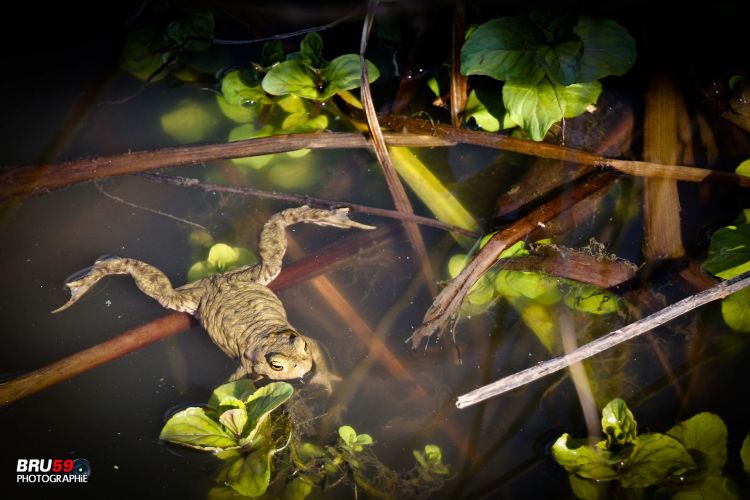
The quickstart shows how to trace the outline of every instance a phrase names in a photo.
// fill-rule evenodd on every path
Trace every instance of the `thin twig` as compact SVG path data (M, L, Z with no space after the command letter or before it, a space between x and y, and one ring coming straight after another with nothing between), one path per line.
M645 333L705 304L722 298L750 286L750 270L731 279L722 282L709 289L688 297L640 320L614 331L563 356L554 358L460 396L455 404L459 408L463 408L530 383L538 379L561 370Z
M167 167L197 164L209 161L286 152L304 148L323 149L372 148L370 141L359 133L316 132L312 133L278 135L233 142L184 146L133 152L53 164L2 168L0 172L0 202L9 198L41 194L70 185L113 176L142 172ZM750 177L721 171L676 165L663 165L655 163L609 159L574 149L500 135L458 129L421 120L407 120L400 117L390 117L382 121L388 126L424 131L420 133L383 133L388 145L414 148L451 146L459 143L470 144L540 157L613 168L624 174L642 177L662 177L691 182L721 183L750 188Z
M131 207L171 219L179 223L187 225L206 232L210 234L210 232L206 227L194 222L175 216L171 214L147 207L136 204L125 200L109 193L97 182L93 182L97 189L101 194L114 201Z
M497 232L477 254L467 266L441 291L425 314L422 325L416 329L406 342L411 342L413 348L417 348L423 338L428 338L437 331L441 330L447 321L457 313L466 295L474 284L496 261L499 254L511 245L522 239L537 227L580 201L602 189L608 189L614 179L612 174L598 173L586 179L571 190L560 195L536 209L523 218Z
M70 185L115 176L142 172L167 167L200 164L210 161L286 152L301 149L328 149L371 148L371 142L360 133L317 132L301 134L287 134L232 142L183 146L132 152L53 164L2 168L0 172L0 201L10 198L41 194ZM389 145L411 147L429 147L454 145L449 141L429 136L409 134L383 134Z
M750 187L750 176L738 175L734 173L681 165L670 165L651 162L613 159L600 156L577 149L552 144L536 142L504 135L460 129L444 124L437 124L429 121L393 116L381 118L383 124L392 129L415 133L431 134L436 137L458 143L475 145L539 157L581 164L592 165L601 168L610 168L624 174L641 177L655 177L690 182L708 182L728 184L743 187Z
M137 176L150 180L185 187L199 188L205 191L239 194L247 196L256 196L261 198L272 199L327 208L336 208L347 207L354 211L359 213L411 222L436 228L474 238L478 238L481 234L453 225L444 223L438 220L413 214L406 213L394 210L384 209L347 202L320 198L304 195L260 190L255 188L243 186L231 186L199 182L198 179L152 173L142 173Z
M467 76L461 74L460 67L460 51L465 39L465 2L461 0L457 4L454 14L452 28L451 53L450 84L450 102L451 122L454 127L460 127L467 100Z
M302 29L296 31L273 35L265 37L246 40L230 40L213 38L212 43L219 45L246 45L270 41L280 40L294 37L310 33L324 31L332 28L352 18L361 10L363 5L358 5L346 15L328 23L323 25Z
M369 0L367 12L363 24L360 48L361 98L372 140L373 148L383 172L385 180L396 207L400 212L413 213L413 208L404 188L392 164L374 106L369 81L367 62L365 55L370 32L379 0ZM408 239L420 262L422 272L429 290L435 295L437 291L436 282L424 241L417 225L409 222L404 222L404 226Z

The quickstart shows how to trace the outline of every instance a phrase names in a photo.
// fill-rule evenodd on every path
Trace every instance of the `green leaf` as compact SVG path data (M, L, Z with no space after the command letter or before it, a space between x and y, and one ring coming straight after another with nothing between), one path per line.
M680 442L673 438L664 434L652 433L639 436L635 450L625 464L619 477L620 484L625 488L645 488L659 483L670 477L680 475L697 467L688 452Z
M247 413L244 408L235 408L223 412L219 418L219 422L225 426L229 432L238 438L243 434L244 427L248 420Z
M318 83L315 71L306 66L301 60L291 60L282 62L272 67L265 76L262 82L262 88L268 93L272 95L280 95L293 94L303 98L316 99L319 97Z
M214 19L210 10L206 9L194 9L190 14L179 20L171 22L167 27L166 32L168 37L189 50L204 50L210 47L214 36Z
M750 176L750 159L749 159L740 163L740 165L736 168L735 173L739 175Z
M540 273L519 271L500 271L495 278L495 288L504 295L515 296L524 296L541 304L550 305L559 301L562 297L556 278L551 277Z
M268 181L286 190L297 191L306 189L317 182L321 177L322 171L309 161L293 161L289 160L276 162L271 166L267 176ZM308 150L296 150L300 152L310 151ZM287 156L294 156L287 153Z
M234 128L230 131L228 139L230 142L262 137L267 137L273 135L275 129L270 125L266 125L259 129L252 123L248 123ZM275 156L275 154L265 154L256 156L237 158L231 160L233 164L250 167L256 169L260 169L266 166Z
M580 65L579 61L581 57L583 44L578 40L571 40L551 46L541 47L537 53L537 59L549 77L556 83L564 86L572 84L576 82L580 69Z
M553 123L561 120L563 116L564 105L561 92L556 92L555 87L547 78L533 84L514 81L507 81L503 87L503 102L512 120L520 126L532 140L541 141ZM557 90L562 90L559 86Z
M620 298L611 292L600 288L568 280L564 280L573 285L563 299L565 305L572 309L591 314L601 315L613 313L620 309Z
M356 445L364 446L373 444L373 440L371 436L368 434L359 434L356 439L355 442Z
M223 243L217 243L212 246L208 254L207 261L210 266L222 272L228 269L238 258L238 252L232 247Z
M199 280L214 274L214 272L205 260L194 263L189 269L187 276L187 281L188 283Z
M307 64L316 68L321 67L324 63L322 56L322 50L323 44L322 39L319 34L315 32L310 32L302 40L300 44L300 51L303 61Z
M318 99L325 100L340 92L360 87L360 59L358 55L354 54L347 54L335 58L322 72L323 79L326 83L323 91ZM378 68L369 61L366 61L368 72L368 81L371 83L378 79L380 75Z
M735 500L740 498L737 487L727 478L715 475L707 477L697 485L689 485L682 488L671 496L671 500Z
M580 62L580 70L576 79L577 82L587 82L599 79L609 75L622 75L628 71L634 63L636 58L636 47L635 42L626 29L614 21L604 18L595 18L587 16L580 16L574 30L583 43L583 52Z
M236 400L243 401L255 392L255 388L251 380L245 378L224 384L214 389L207 404L214 409L218 409L222 406L236 406L232 403Z
M259 84L251 86L246 84L242 78L242 74L240 70L232 70L223 77L221 83L221 91L228 104L235 106L240 106L270 103L270 100ZM251 106L247 109L254 109ZM256 116L259 112L255 111Z
M670 429L667 434L681 442L684 447L690 452L694 459L699 455L698 463L707 474L720 474L727 460L727 427L719 416L707 412L703 412L681 422Z
M616 479L618 475L613 466L619 461L613 458L611 453L600 446L590 446L583 440L570 439L569 434L565 433L553 443L552 452L553 457L567 472L586 478L601 481Z
M600 81L594 81L583 83L574 83L563 88L562 93L562 100L564 104L563 115L566 118L572 118L580 115L587 111L589 107L597 102L601 93L602 87Z
M729 226L718 229L711 237L707 259L702 266L707 272L724 279L729 279L750 270L750 224L742 224L737 226Z
M524 82L533 85L539 82L544 76L544 68L538 63L536 53L541 45L538 39L538 30L527 18L515 17L502 17L480 25L470 36L461 48L461 73L465 75L486 75L502 81Z
M238 446L237 440L223 429L221 425L207 416L202 408L190 407L173 415L167 422L160 433L160 439L185 446L210 451L217 451L227 448Z
M287 401L292 395L294 391L292 386L288 383L284 382L273 382L255 391L251 396L246 399L246 403L248 415L248 419L247 428L251 431L248 435L251 442L255 435L263 422L271 412Z
M597 82L570 85L566 87L551 83L547 78L534 85L507 81L503 87L503 101L511 120L520 125L532 140L541 141L553 123L560 121L564 117L574 117L584 112L589 105L595 104L601 92L601 84Z
M503 106L500 92L495 93L484 91L480 89L473 89L470 94L467 101L467 106L464 115L466 120L473 119L479 127L488 132L496 132L501 129L511 128L517 126Z
M264 67L270 67L285 60L285 55L282 42L279 40L275 40L264 43L262 50L262 61Z
M144 25L135 28L127 34L123 46L121 61L122 67L128 72L142 81L152 78L151 82L157 81L165 77L166 71L155 73L163 65L163 34L158 28L152 25Z
M571 489L576 498L586 500L598 500L606 497L603 496L606 489L607 483L582 478L574 474L569 474L568 477Z
M351 426L345 425L338 428L338 433L340 437L345 444L353 444L356 440L357 435L355 430Z
M282 499L285 500L303 500L312 494L314 487L309 481L302 477L297 477L286 485Z
M607 439L607 447L622 446L635 443L637 434L637 423L632 413L623 399L617 398L608 403L603 409L601 423L602 429Z
M748 433L742 443L740 454L743 466L743 470L750 475L750 433Z
M750 333L750 289L746 288L730 295L722 300L721 304L722 316L727 325L735 331L743 333Z
M241 456L228 460L226 465L220 469L215 478L217 482L228 485L239 494L251 497L256 497L265 493L270 482L270 461L273 454L273 450L258 450L245 456Z
M216 95L217 104L223 115L232 121L238 123L246 123L255 121L258 117L258 107L254 106L247 107L229 104L222 95Z
M172 111L161 116L160 120L162 129L165 133L180 143L186 143L197 142L205 139L213 131L219 120L214 111L203 103L190 99L184 99L178 103L177 108Z
M450 474L449 467L442 463L442 452L439 446L431 444L427 444L424 449L424 454L416 450L413 450L413 454L419 466L427 472L440 475Z

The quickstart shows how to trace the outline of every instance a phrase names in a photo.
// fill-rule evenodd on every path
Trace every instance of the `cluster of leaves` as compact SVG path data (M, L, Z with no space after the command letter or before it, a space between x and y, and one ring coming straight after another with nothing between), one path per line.
M215 24L211 10L196 8L187 10L180 18L161 24L146 24L138 26L128 34L124 42L121 60L123 69L142 81L157 81L169 75L182 82L194 82L206 75L212 74L227 63L221 52L212 50Z
M596 102L601 91L601 85L598 80L609 75L621 75L628 71L635 61L636 53L634 40L620 24L608 19L569 15L556 16L546 12L534 11L527 17L504 17L486 22L470 32L461 50L461 72L465 75L484 75L503 82L501 103L496 93L473 90L469 97L466 112L467 119L472 117L484 130L493 131L519 125L532 140L542 140L553 123L563 119L580 115Z
M539 272L502 270L502 259L512 257L531 255L524 241L519 241L501 253L497 265L482 276L469 292L465 302L465 312L478 312L501 296L512 298L523 297L541 305L550 306L561 302L570 309L590 314L602 315L616 312L621 309L621 301L618 296L604 289L567 279L554 277ZM448 263L448 272L452 279L465 267L469 257L463 254L456 254L451 257ZM480 243L480 249L488 241L492 234L485 236ZM548 244L549 240L540 240L536 244Z
M161 430L160 439L175 444L213 453L222 461L214 479L223 486L212 489L210 497L223 498L231 491L244 496L257 497L266 494L272 479L281 477L272 473L275 468L273 458L288 449L288 454L276 462L280 466L277 472L285 472L295 478L284 485L284 498L303 499L323 487L332 486L348 478L369 492L376 494L386 487L391 488L398 484L409 485L416 490L433 487L443 482L435 479L449 474L449 468L442 463L442 452L437 445L427 445L423 452L413 451L417 464L408 476L402 478L379 462L368 448L374 443L369 434L359 434L349 425L338 428L338 440L334 445L322 446L296 439L294 426L284 413L272 413L291 398L294 391L291 385L285 382L273 382L259 389L255 388L251 381L243 379L216 387L205 406L187 408L172 415ZM291 461L294 466L293 470L283 466ZM373 468L378 473L374 479L369 473Z
M272 426L269 419L270 414L292 396L293 387L285 382L274 382L256 390L250 380L239 380L219 387L214 391L205 407L190 407L175 414L167 421L160 434L161 440L205 451L214 452L216 456L224 461L216 476L217 481L230 487L238 493L247 496L259 496L266 492L271 476L271 458L279 451L272 436Z
M448 466L442 463L442 452L439 446L432 444L426 445L423 451L413 450L416 465L412 470L404 474L398 474L380 463L369 448L374 442L369 434L359 434L350 426L341 426L338 430L339 439L334 445L320 446L307 442L292 445L292 457L298 476L294 481L305 485L296 489L303 490L308 494L329 488L345 480L353 481L358 487L373 497L386 498L424 496L439 488L450 471Z
M220 242L210 246L206 259L195 262L188 270L187 281L190 282L204 278L214 274L221 274L242 267L258 263L258 258L254 253L246 248L233 246Z
M750 209L745 209L736 220L734 224L718 229L711 237L707 258L702 265L703 269L716 276L725 279L729 279L750 270ZM745 288L731 295L722 300L721 307L723 319L733 330L746 333L750 332L750 289Z
M569 472L571 485L577 497L587 499L601 498L613 494L608 488L614 482L627 491L624 495L628 498L640 498L647 492L674 498L737 498L734 485L721 474L727 459L727 428L720 417L709 412L700 413L676 425L664 434L658 433L638 434L636 420L624 401L618 398L607 404L603 410L601 424L605 440L592 444L587 439L573 439L566 432L553 444L552 453L555 460Z

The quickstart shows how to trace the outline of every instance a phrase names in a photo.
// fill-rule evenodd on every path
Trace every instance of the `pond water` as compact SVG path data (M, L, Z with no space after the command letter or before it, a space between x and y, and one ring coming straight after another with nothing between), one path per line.
M465 310L456 332L413 352L406 342L432 301L400 223L393 220L354 213L355 220L389 230L379 237L385 242L363 250L316 282L308 280L279 291L293 326L324 344L335 369L343 378L330 399L315 393L313 418L320 423L320 442L332 441L337 425L347 424L374 437L373 453L388 467L403 472L414 466L413 452L432 442L440 446L451 473L436 498L570 497L567 473L551 458L550 447L564 431L583 438L587 431L575 386L565 374L548 378L466 410L454 407L457 396L551 357L521 309L501 299ZM214 241L255 250L259 230L271 214L292 204L161 184L133 175L77 185L3 205L0 238L0 309L4 346L0 353L0 371L6 381L161 317L166 312L125 277L108 277L70 310L49 314L68 299L63 287L66 277L107 253L139 259L159 267L177 286L186 282L189 268L209 252L192 223L203 225ZM207 498L218 462L213 456L167 445L157 439L166 419L179 409L200 404L234 371L236 364L215 347L201 327L195 327L1 408L0 425L3 429L1 488L6 498L111 498L156 497ZM208 111L202 119L213 124L203 134L181 142L224 142L236 124L222 116L210 84L180 84L168 78L144 87L117 64L128 8L121 7L106 22L118 29L112 33L72 18L65 28L55 25L19 59L19 73L29 75L29 86L4 91L5 127L0 166L32 164L172 146L181 141L164 130L162 119L187 101ZM724 326L718 304L712 304L598 358L589 366L597 399L625 398L644 432L664 432L676 422L706 410L720 415L729 428L727 474L744 486L738 454L750 420L750 407L737 390L750 373L745 361L750 349L747 337ZM251 186L381 207L393 206L374 156L365 150L317 150L300 159L274 158L260 170L220 161L159 171L211 182ZM522 179L527 167L557 171L558 163L471 146L423 150L419 155L487 230L495 229L495 200ZM621 176L593 212L556 242L571 247L586 246L592 237L605 245L606 252L642 264L642 181ZM608 315L589 315L558 304L549 307L553 332L574 331L580 344L637 318L640 313L696 292L677 276L679 268L666 267L615 291L633 306ZM709 232L730 222L747 204L747 193L737 187L680 185L683 237L689 258L704 259ZM87 458L93 470L87 485L17 484L16 463L21 458ZM614 114L642 118L642 80L637 76L614 82L603 94L599 112L604 130ZM284 263L317 256L322 248L348 240L358 231L300 226L288 232L296 241ZM450 257L470 250L439 229L421 228L438 281L447 279ZM735 129L736 141L720 137L721 155L713 164L724 166L749 153L747 138ZM372 57L390 81L375 87L379 100L391 96L397 81L386 72L389 48L375 46ZM333 32L343 40L340 51L357 52L359 22ZM259 48L231 48L222 53L228 64L243 64L259 55ZM568 142L586 144L591 126L571 119ZM391 361L375 355L361 339L369 333L382 338ZM624 157L640 155L639 126L629 146L619 151ZM349 499L354 490L343 484L324 495ZM450 9L424 16L444 29ZM32 63L41 53L50 64L43 72ZM430 216L428 207L412 195L417 213ZM273 33L293 29L275 17ZM333 129L347 130L328 109ZM415 111L427 98L421 96L412 103ZM82 50L90 63L75 59Z

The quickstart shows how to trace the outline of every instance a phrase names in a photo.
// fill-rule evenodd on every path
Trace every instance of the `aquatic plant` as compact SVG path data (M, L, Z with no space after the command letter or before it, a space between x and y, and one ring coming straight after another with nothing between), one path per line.
M483 75L505 82L502 88L502 103L490 92L483 92L478 89L470 95L467 105L467 118L473 118L479 126L490 132L518 124L531 139L541 141L554 122L580 115L596 102L601 92L600 79L609 75L622 75L630 69L636 58L635 41L622 26L612 20L585 16L566 15L558 16L542 11L533 11L528 17L504 17L491 20L470 31L461 50L461 73L465 75Z
M729 279L750 270L750 209L746 209L735 219L734 224L720 228L712 234L707 258L702 265L704 270L720 278ZM735 331L746 333L750 332L750 289L745 289L732 294L721 301L722 316L727 325Z
M588 439L573 439L566 433L559 437L552 447L552 456L570 475L571 488L578 498L590 499L619 495L635 498L644 497L647 488L657 495L679 498L737 498L736 486L721 474L727 460L727 427L719 416L705 411L675 425L665 433L652 433L638 434L636 420L624 401L618 398L609 402L602 410L601 428L606 439L592 444ZM611 483L615 483L625 491L611 490Z

